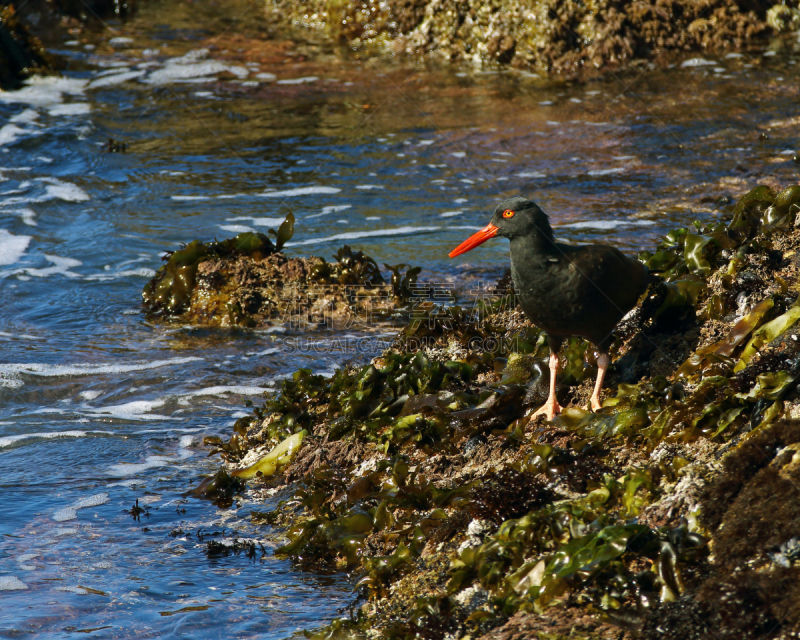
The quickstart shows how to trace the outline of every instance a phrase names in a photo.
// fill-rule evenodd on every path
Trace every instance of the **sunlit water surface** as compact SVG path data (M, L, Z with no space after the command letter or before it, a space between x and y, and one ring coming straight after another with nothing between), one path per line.
M346 361L365 361L379 349L284 354L282 329L214 331L152 323L140 312L140 291L166 251L189 241L275 227L290 209L298 220L289 253L331 256L345 241L384 262L422 264L424 278L452 282L497 277L507 260L507 243L497 241L451 262L447 251L484 224L499 199L520 193L535 198L549 214L558 236L569 242L612 242L630 252L651 246L666 230L726 213L725 204L758 183L784 186L796 181L798 102L797 45L792 39L750 54L678 59L670 70L641 69L586 84L549 83L527 72L422 67L400 62L349 59L310 43L262 42L263 25L255 5L228 2L239 23L218 15L212 3L145 7L131 23L55 45L70 63L62 79L42 79L19 92L0 94L0 503L0 637L71 637L81 630L99 638L192 637L282 638L345 613L354 598L349 577L303 571L270 554L280 539L274 531L250 525L250 509L269 510L285 493L264 504L246 496L226 510L184 495L219 463L206 457L203 436L229 434L231 424L283 376L302 365L327 373ZM204 541L238 536L258 538L268 553L208 558ZM149 511L138 521L128 512L136 499ZM108 153L108 138L127 144L126 153Z

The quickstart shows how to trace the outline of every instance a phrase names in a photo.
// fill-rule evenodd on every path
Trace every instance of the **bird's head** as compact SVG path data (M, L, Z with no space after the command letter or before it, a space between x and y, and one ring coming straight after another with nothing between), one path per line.
M553 232L547 216L533 201L520 197L513 197L502 202L497 206L490 222L487 226L470 237L449 253L451 258L462 254L478 246L491 238L498 236L505 237L511 240L522 237L529 237L535 240L554 242Z

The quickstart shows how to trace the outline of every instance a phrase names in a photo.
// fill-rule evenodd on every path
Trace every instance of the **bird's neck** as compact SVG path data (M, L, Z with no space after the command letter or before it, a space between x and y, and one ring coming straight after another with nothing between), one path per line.
M512 238L510 244L512 263L520 268L530 267L546 261L551 257L557 254L557 249L551 240L537 234L521 237Z

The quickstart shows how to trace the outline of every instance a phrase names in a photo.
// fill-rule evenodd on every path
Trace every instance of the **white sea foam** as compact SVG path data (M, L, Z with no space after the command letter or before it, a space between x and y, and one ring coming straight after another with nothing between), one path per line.
M543 178L547 177L546 174L538 172L523 172L517 173L517 177L528 178Z
M94 89L118 85L145 75L146 71L144 70L135 70L131 71L126 71L121 73L117 72L111 74L96 78L90 82L88 86L90 89Z
M172 200L181 201L196 201L209 200L210 198L209 196L195 195L172 195L171 198Z
M295 246L319 244L344 240L353 240L372 237L380 237L406 235L414 233L420 233L438 231L442 227L419 226L421 227L409 226L404 226L391 229L385 229L370 231L356 231L337 234L322 238L315 238L293 243L287 243L287 246Z
M247 352L246 356L259 356L272 355L276 353L282 353L284 349L277 347L272 347L265 350L256 352L256 351L251 352Z
M255 230L250 227L242 225L220 225L219 228L226 231L237 234L247 232L254 232Z
M308 195L323 195L340 193L341 189L333 187L315 186L310 186L308 187L301 187L292 189L277 191L264 192L258 195L271 198L280 197L292 197Z
M309 76L306 77L278 80L275 84L286 85L292 85L308 83L315 82L319 79L315 76Z
M0 146L12 144L18 140L23 135L28 132L14 124L8 123L0 129Z
M19 123L26 124L38 124L39 113L34 109L29 108L9 118L9 122Z
M128 37L116 36L118 37L111 38L108 42L109 45L116 47L121 46L125 46L134 42L132 38Z
M256 217L239 216L231 218L227 218L226 220L231 222L249 220L253 224L257 226L273 226L280 225L284 220L284 218Z
M32 106L47 107L62 103L65 95L81 95L88 81L82 79L52 76L34 76L26 81L25 86L18 90L6 92L0 90L0 102L28 104Z
M266 82L271 82L276 80L276 75L268 72L263 72L255 75L256 79Z
M229 385L231 386L217 386L205 388L200 390L187 393L181 395L185 397L216 396L223 396L230 393L244 395L259 395L271 389L269 387L247 386Z
M29 208L22 208L16 210L6 211L2 212L21 217L23 223L29 226L38 226L35 220L36 212Z
M83 276L76 272L69 270L73 267L81 266L82 262L76 259L46 254L42 255L54 266L42 268L26 268L21 270L31 276L38 277L48 277L52 275L60 274L72 278L79 278Z
M460 215L464 212L460 210L455 210L457 211L450 211L444 212L440 214L440 217L446 218L455 216Z
M467 153L463 151L459 151L457 152L451 152L451 154L450 155L458 158L462 158L466 157Z
M681 63L682 68L692 67L713 66L719 64L713 60L708 60L698 57L686 60Z
M41 202L54 199L59 199L70 202L82 202L90 200L90 196L82 189L74 184L51 177L47 177L37 179L41 182L46 183L45 195L29 201L32 202Z
M88 437L96 435L112 435L111 431L90 431L71 430L59 432L48 432L24 434L19 434L11 436L0 437L0 449L7 448L17 443L30 440L45 440L63 438L77 438Z
M81 595L87 595L89 592L84 588L77 586L58 586L53 588L55 591L68 592L72 592Z
M25 253L32 238L29 236L17 236L13 235L4 229L0 229L0 265L7 265L16 263Z
M89 401L93 400L102 395L102 392L97 390L87 390L79 393L78 395L85 400Z
M28 589L27 585L17 578L13 576L0 576L0 591L7 590L21 590Z
M616 167L618 168L600 169L588 170L587 174L591 176L601 176L614 174L621 173L625 171L625 167Z
M207 60L209 49L198 49L190 52L181 57L168 60L163 68L153 71L143 82L160 85L176 82L197 81L205 81L213 79L213 77L222 72L228 72L240 78L246 78L250 73L245 67L233 66L214 60Z
M558 225L553 226L557 228L584 229L615 229L622 225L643 226L650 226L657 223L651 220L598 220L596 221L584 221L573 223Z
M55 105L48 108L48 113L52 116L64 116L83 115L87 114L91 111L91 107L89 103L67 103L65 104Z
M88 412L94 415L101 416L107 416L127 420L159 420L168 419L168 416L160 415L151 413L154 409L158 409L166 404L166 399L148 400L133 401L117 405L89 409Z
M116 482L106 484L105 487L112 487L119 486L130 487L143 484L143 481L140 479L127 479L129 480L124 480Z
M327 215L334 212L338 212L346 210L352 208L352 205L348 204L343 205L331 205L323 207L320 213L310 215L305 217L305 219L309 219Z
M52 518L57 522L62 522L77 519L77 510L85 508L103 505L109 502L109 493L103 493L97 494L81 499L69 506L58 510L53 514Z
M127 477L140 474L146 470L165 466L169 464L179 462L185 459L194 456L192 452L184 448L177 451L178 455L174 458L166 456L148 456L144 462L136 463L117 463L110 466L108 470L109 475L117 477Z
M62 536L70 535L74 535L78 532L78 528L74 527L60 527L50 531L50 534L57 537Z
M384 188L382 185L366 184L364 185L359 185L355 187L358 190L380 190Z
M86 276L85 280L100 281L108 281L122 278L133 277L139 277L152 278L156 272L152 269L144 267L138 269L126 270L110 273L102 273Z
M197 357L184 357L165 360L161 360L129 364L86 364L56 365L40 363L0 363L0 386L3 386L4 380L12 381L20 375L27 375L43 377L71 377L104 374L114 374L146 370L203 360Z

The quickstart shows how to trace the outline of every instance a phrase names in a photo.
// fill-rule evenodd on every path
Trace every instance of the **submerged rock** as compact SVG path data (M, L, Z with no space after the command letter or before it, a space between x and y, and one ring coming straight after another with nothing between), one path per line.
M394 52L400 51L412 54L434 54L447 59L531 65L552 72L571 75L594 70L619 67L669 51L716 50L743 46L764 35L794 29L800 15L793 2L775 6L769 2L737 0L714 0L700 3L693 0L649 0L645 2L623 3L606 0L587 2L576 0L500 0L493 2L478 0L390 0L378 3L366 1L344 3L316 0L298 2L271 0L271 10L276 19L297 27L314 29L356 48L375 46Z
M414 321L400 332L392 348L365 366L345 368L326 378L300 369L249 419L241 419L230 442L213 442L231 460L241 459L250 449L274 445L306 428L308 435L282 481L294 483L295 496L256 521L284 527L288 542L276 551L305 567L329 566L357 572L357 587L368 600L357 614L310 635L314 638L523 637L582 634L588 637L705 638L712 632L725 638L778 638L797 631L799 555L797 539L800 432L795 421L800 394L800 229L800 189L794 186L779 193L759 186L741 199L723 223L693 225L669 233L656 249L638 257L662 277L618 329L603 407L597 414L582 408L590 394L596 361L587 342L573 338L564 347L558 399L566 410L550 424L541 417L528 425L525 414L538 400L547 342L514 305L513 293L502 287L470 311L430 307L424 322Z

